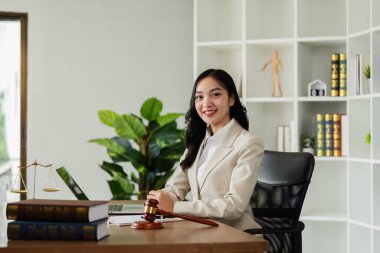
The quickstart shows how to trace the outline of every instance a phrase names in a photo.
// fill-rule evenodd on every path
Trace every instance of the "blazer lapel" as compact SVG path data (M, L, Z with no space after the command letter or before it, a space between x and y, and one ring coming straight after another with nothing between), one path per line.
M229 131L222 136L221 139L220 143L216 149L214 154L211 158L209 162L206 167L206 170L203 175L201 181L199 185L199 193L202 188L204 184L207 177L214 168L233 150L232 146L237 137L240 133L242 129L238 122L234 122L234 123L231 127L230 131Z

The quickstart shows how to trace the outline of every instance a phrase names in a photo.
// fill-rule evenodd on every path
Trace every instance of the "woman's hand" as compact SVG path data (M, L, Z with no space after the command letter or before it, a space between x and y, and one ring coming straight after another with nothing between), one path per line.
M156 190L158 191L150 191L147 197L149 199L155 199L159 202L158 207L160 209L166 211L173 212L174 203L171 198L169 194L169 193L166 192L161 190Z

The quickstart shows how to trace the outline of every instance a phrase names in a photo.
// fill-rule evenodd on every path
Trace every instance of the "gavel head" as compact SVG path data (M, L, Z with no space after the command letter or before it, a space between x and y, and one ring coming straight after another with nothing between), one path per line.
M152 222L155 220L156 212L158 208L157 206L159 202L155 199L149 199L145 201L144 206L144 219L147 221Z

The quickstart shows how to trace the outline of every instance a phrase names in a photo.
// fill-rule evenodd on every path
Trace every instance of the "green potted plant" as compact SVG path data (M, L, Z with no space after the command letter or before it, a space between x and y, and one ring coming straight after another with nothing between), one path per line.
M369 94L371 90L371 68L369 64L366 64L363 69L363 73L366 79L367 83L367 84L366 90Z
M301 135L301 148L302 152L308 152L314 155L315 151L315 137L313 137L309 135L306 133Z
M159 189L163 187L166 181L174 171L174 165L177 163L185 149L184 130L177 127L176 119L184 114L178 113L169 113L164 115L160 115L162 110L162 102L155 98L148 98L142 105L140 111L141 117L134 114L118 114L110 110L102 110L98 111L98 116L101 122L107 126L114 128L117 135L110 138L91 139L89 142L93 142L105 147L112 162L103 161L100 167L108 173L111 178L108 182L112 195L112 199L130 199L133 195L140 199L146 199L147 193L153 189ZM123 165L127 162L131 163L136 170L127 174L124 170ZM135 184L139 185L135 190Z

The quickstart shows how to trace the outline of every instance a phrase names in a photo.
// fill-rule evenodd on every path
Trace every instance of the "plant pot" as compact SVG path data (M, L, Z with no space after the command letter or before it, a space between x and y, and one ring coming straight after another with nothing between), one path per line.
M307 152L312 154L313 156L315 151L313 150L315 149L310 147L308 148L304 148L303 147L302 152Z

